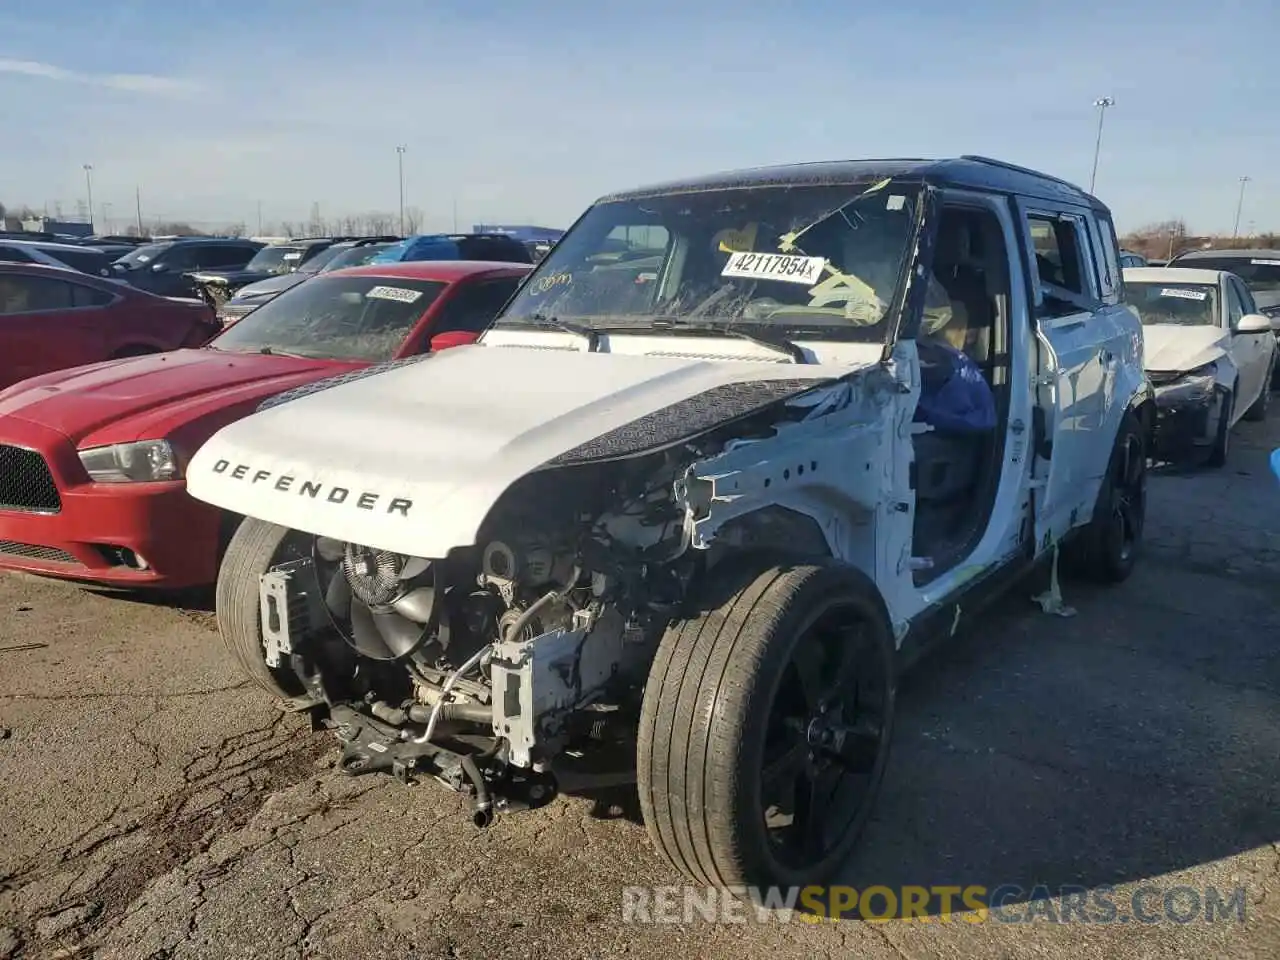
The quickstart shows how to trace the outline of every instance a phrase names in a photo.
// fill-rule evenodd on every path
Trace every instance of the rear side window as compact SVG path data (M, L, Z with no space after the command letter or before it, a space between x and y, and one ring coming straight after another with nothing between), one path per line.
M77 307L100 307L105 306L113 302L115 295L109 292L77 283L68 283L72 291L72 306Z
M193 256L194 266L199 268L214 269L238 267L248 262L254 254L254 250L238 246L211 245L195 247L191 250Z
M0 276L0 314L8 314L69 309L74 305L73 286L67 282L43 277L32 277L16 275Z
M1099 290L1104 303L1119 303L1123 295L1123 280L1121 256L1113 222L1110 218L1095 212L1094 221L1098 232L1097 243L1100 255L1099 270Z
M460 331L479 333L483 332L514 293L519 281L515 277L468 284L453 297L442 309L431 330L432 334Z

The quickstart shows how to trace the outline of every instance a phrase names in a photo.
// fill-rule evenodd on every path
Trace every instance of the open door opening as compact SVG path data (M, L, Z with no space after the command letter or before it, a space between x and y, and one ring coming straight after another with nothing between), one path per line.
M934 250L933 277L945 293L950 309L932 321L926 316L917 341L921 360L922 394L915 418L915 509L913 555L929 561L913 573L918 588L951 570L973 551L988 526L998 489L1010 408L1010 280L1009 253L999 218L988 207L943 203Z

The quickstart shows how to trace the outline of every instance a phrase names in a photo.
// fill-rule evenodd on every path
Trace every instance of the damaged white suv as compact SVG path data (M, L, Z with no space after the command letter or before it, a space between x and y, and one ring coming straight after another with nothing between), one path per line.
M996 161L971 156L955 160L835 162L752 170L621 193L596 202L533 272L478 344L299 389L218 433L196 454L187 471L192 495L246 518L226 552L216 597L222 636L252 679L312 710L343 742L342 770L431 775L470 795L478 825L504 810L540 806L558 792L634 779L652 841L690 879L725 886L818 883L840 865L866 822L886 766L898 673L927 640L950 635L1002 587L1065 541L1087 572L1113 582L1128 576L1141 540L1152 407L1137 316L1121 304L1117 245L1108 208L1066 182Z

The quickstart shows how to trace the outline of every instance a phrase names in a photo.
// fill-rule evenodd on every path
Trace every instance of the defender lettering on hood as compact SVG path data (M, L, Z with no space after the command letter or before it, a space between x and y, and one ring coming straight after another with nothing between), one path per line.
M225 475L231 479L242 480L252 485L263 483L275 491L323 500L329 503L340 504L351 502L356 508L370 511L381 510L387 514L397 514L407 518L414 501L404 498L387 498L381 493L370 491L354 491L338 485L326 485L314 480L304 480L299 485L297 477L263 469L253 470L252 465L240 463L233 466L229 460L219 458L212 467L212 472Z

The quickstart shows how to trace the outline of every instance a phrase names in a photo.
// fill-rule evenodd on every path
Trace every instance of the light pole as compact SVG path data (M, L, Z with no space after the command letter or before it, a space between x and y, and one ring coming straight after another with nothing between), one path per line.
M1238 235L1238 231L1246 185L1251 179L1249 176L1241 176L1239 179L1240 186L1232 236L1234 240Z
M92 184L91 173L93 168L91 164L85 163L83 167L85 173L88 198L88 213L90 229L93 229L94 212L92 189Z
M399 221L400 225L399 230L401 236L405 236L404 182L403 161L403 157L406 151L406 147L400 144L396 149L398 160L399 190Z
M1106 108L1116 105L1114 99L1110 97L1103 97L1094 101L1094 106L1099 109L1099 115L1097 132L1089 192L1093 194L1096 178Z

